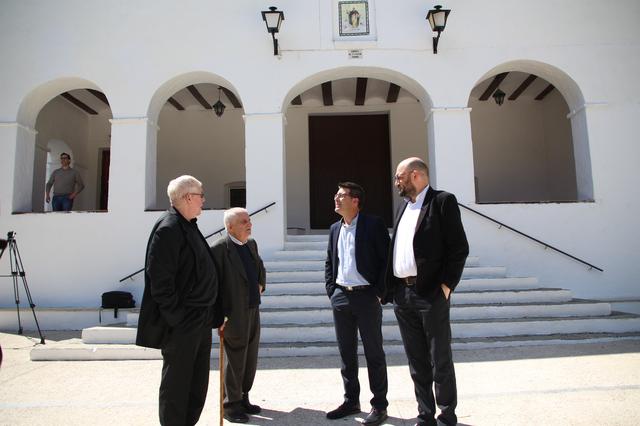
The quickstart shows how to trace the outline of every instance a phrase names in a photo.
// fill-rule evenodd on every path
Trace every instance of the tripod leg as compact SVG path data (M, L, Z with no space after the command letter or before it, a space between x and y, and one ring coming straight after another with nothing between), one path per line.
M45 344L45 340L41 330L39 324L35 311L36 306L33 302L26 278L26 273L24 269L20 254L17 245L17 243L14 239L12 247L15 252L17 274L19 274L22 279L23 286L30 306L39 335L41 340L40 344ZM16 282L16 290L17 288L17 276L13 276Z
M11 274L13 283L14 294L14 298L16 306L17 317L18 321L18 334L23 335L23 329L21 324L20 309L20 301L18 281L17 260L14 253L13 249L13 241L11 241L9 249L10 259Z

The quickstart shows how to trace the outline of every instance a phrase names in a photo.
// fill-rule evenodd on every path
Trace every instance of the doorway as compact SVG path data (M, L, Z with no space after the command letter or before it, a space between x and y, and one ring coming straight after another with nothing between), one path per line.
M389 114L336 115L309 115L309 161L310 229L326 229L340 217L334 212L333 196L336 192L338 182L351 181L362 185L366 193L363 211L382 217L388 227L392 226L391 166L389 132Z

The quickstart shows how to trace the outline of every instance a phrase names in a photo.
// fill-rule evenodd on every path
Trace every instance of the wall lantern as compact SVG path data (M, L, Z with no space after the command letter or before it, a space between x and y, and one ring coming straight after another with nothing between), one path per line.
M226 107L221 101L220 99L221 93L221 88L219 85L218 89L219 93L219 98L217 102L216 103L212 105L212 107L217 117L221 117L223 114Z
M498 88L492 95L497 105L500 106L504 103L505 93Z
M278 55L278 41L275 37L275 34L278 33L282 22L284 19L284 13L281 11L277 11L277 7L269 7L269 11L262 11L262 16L264 21L265 21L268 32L272 35L274 48L274 55Z
M437 55L437 47L441 32L443 32L445 28L447 20L450 10L442 9L442 6L436 5L433 9L429 11L426 17L430 24L431 28L433 32L437 32L437 37L433 37L433 53Z

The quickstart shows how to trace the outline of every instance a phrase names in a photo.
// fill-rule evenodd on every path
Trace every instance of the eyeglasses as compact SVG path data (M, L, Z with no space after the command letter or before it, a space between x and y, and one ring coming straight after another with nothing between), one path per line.
M70 157L60 157L61 160L70 160Z
M346 197L353 197L350 194L346 193L337 193L334 195L334 199L339 199L341 200L345 198Z
M205 197L205 196L204 192L202 193L188 193L188 195L195 195L200 196L203 200Z
M416 170L411 170L406 172L394 175L392 178L393 182L398 181L404 180L407 175L409 175L415 171Z

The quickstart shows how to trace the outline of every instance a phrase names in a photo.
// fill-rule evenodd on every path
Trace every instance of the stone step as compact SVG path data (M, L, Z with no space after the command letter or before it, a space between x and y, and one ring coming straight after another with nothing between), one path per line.
M30 355L32 361L75 361L120 360L162 360L160 350L139 347L131 344L127 345L111 344L85 344L79 338L56 342L49 342L45 345L37 345L31 350ZM630 333L598 333L535 335L525 335L506 337L478 338L453 338L452 343L453 350L472 350L476 349L525 346L555 345L585 343L603 343L622 340L640 340L640 332ZM261 342L259 357L324 356L338 356L338 350L335 342L306 343L290 343L282 344ZM404 349L400 340L385 340L384 347L386 354L404 354ZM211 359L217 359L219 355L219 349L218 344L213 344L211 354ZM363 354L362 345L359 344L359 354Z
M328 239L328 232L323 234L301 234L297 235L293 234L286 235L286 242L323 242L327 243Z
M540 287L537 278L517 278L511 277L509 278L462 279L456 289L456 293L475 291L508 290L518 290L535 289ZM265 296L288 295L298 295L305 294L309 295L326 294L325 282L302 282L294 283L282 282L280 283L268 283Z
M327 238L323 241L285 241L284 248L285 251L298 250L322 250L326 253L328 242Z
M452 333L453 338L480 338L503 337L523 335L575 334L586 333L633 333L640 332L640 316L615 312L609 315L570 317L543 317L496 319L459 319L451 321ZM302 326L287 324L261 324L261 343L287 343L332 342L336 339L333 322L327 321ZM82 330L82 341L86 344L131 344L135 343L136 327L112 327L93 327ZM382 331L385 340L400 340L399 330L392 312L384 310ZM213 340L217 340L216 334Z
M284 272L307 271L321 271L324 273L325 262L326 252L321 260L315 259L280 260L273 260L265 261L264 264L267 272ZM477 267L479 264L479 257L468 257L465 266L468 267Z
M608 303L579 300L573 300L568 302L554 303L535 303L523 304L519 303L484 305L454 305L451 309L450 315L452 320L515 318L540 317L552 317L605 316L611 314L611 307ZM277 308L273 309L261 309L261 324L266 325L311 325L321 323L329 323L333 321L332 310L327 302L327 307L321 308L299 309L294 308L288 309ZM138 313L130 313L127 318L126 326L133 327L137 326ZM394 322L393 306L389 304L383 307L385 318Z
M320 271L299 271L277 272L267 272L267 283L290 282L320 282L324 281L324 270ZM506 276L506 267L464 267L463 278L500 278Z
M285 250L275 251L269 258L269 260L279 261L294 260L320 260L324 261L327 255L326 247L322 250Z
M455 292L451 300L452 305L476 305L514 303L552 303L567 302L572 299L571 292L567 290L539 288L540 289L522 290L509 290L466 292ZM284 295L280 296L270 295L263 295L261 301L261 309L278 308L287 309L310 308L321 308L330 307L329 300L325 293L310 295Z

